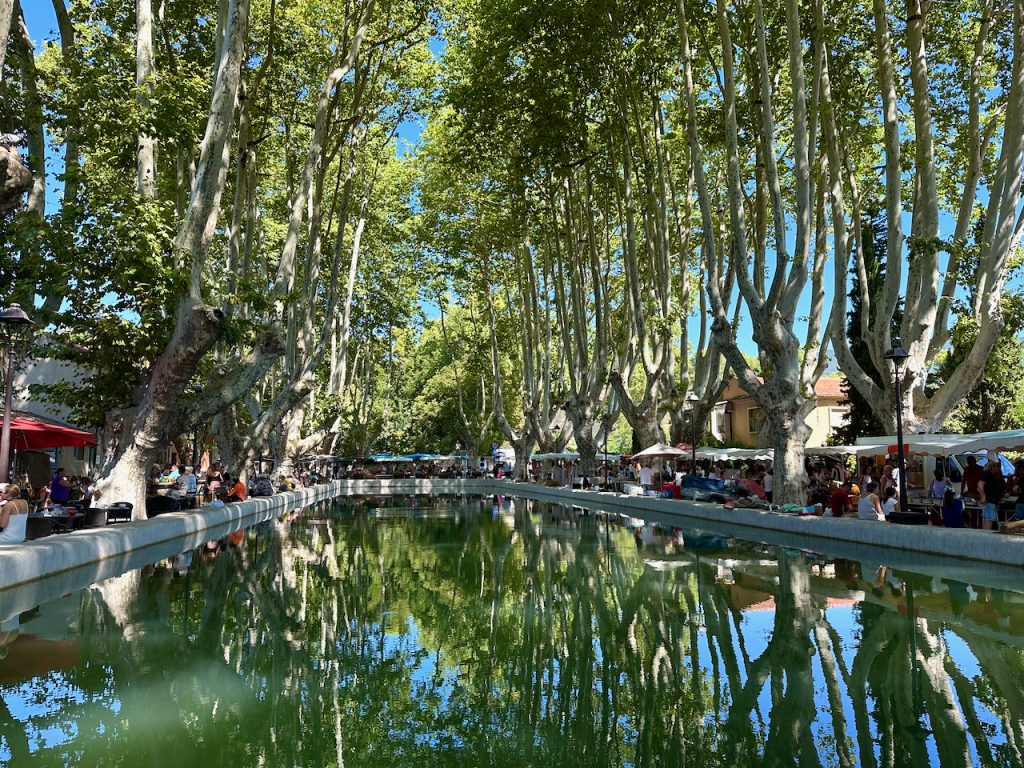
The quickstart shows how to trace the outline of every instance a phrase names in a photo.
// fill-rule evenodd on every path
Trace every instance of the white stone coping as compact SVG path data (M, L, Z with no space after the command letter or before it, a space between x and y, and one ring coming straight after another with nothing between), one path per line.
M120 523L63 534L56 534L19 544L0 545L0 608L4 603L7 589L87 569L90 579L81 584L75 574L66 579L70 590L122 572L126 562L138 562L139 566L170 556L288 511L337 496L337 488L331 483L220 506L205 505L196 510L165 513L151 519ZM102 567L88 568L99 563ZM45 591L52 593L52 586Z
M715 504L596 491L586 491L496 480L488 482L495 492L642 516L652 512L706 524L711 523L731 526L737 537L760 538L758 531L790 534L791 545L813 548L812 542L835 542L864 545L902 551L923 556L934 556L1020 567L1024 566L1024 536L999 534L993 531L893 524L860 520L852 517L837 518L797 515L783 512L742 508L731 509Z

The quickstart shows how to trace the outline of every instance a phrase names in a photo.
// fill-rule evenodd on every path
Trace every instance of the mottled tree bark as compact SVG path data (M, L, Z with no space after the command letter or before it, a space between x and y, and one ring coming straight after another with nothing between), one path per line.
M132 421L126 437L115 451L108 452L96 486L103 504L121 501L133 503L136 518L145 518L146 469L151 457L170 440L175 407L202 359L220 337L222 312L203 303L201 287L206 256L217 224L230 156L230 142L248 24L249 0L233 0L230 4L227 38L212 95L210 111L201 147L199 164L189 206L174 242L175 252L181 254L192 265L189 289L178 302L174 331L163 352L152 366L145 392Z
M155 64L153 46L153 23L152 0L136 0L136 100L143 117L151 110L151 100L154 90ZM143 197L152 199L156 197L156 139L143 132L138 137L136 172L136 184L138 193Z

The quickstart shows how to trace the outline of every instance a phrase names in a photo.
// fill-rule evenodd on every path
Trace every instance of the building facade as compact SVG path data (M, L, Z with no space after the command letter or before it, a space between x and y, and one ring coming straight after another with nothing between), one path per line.
M738 443L748 447L766 447L762 434L764 422L763 411L753 399L740 385L737 379L732 379L727 386L713 413L710 424L712 435L719 440ZM811 430L811 435L807 442L808 447L824 446L836 429L844 424L850 406L840 403L844 398L841 387L845 379L841 377L821 378L814 389L815 405L806 421Z

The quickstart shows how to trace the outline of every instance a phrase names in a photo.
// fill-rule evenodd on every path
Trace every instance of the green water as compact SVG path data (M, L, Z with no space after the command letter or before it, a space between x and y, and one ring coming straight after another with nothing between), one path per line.
M1022 765L1024 758L1024 593L684 531L633 530L622 521L519 500L405 499L349 502L303 511L291 521L261 525L210 553L198 550L44 604L4 626L0 647L0 763L15 766L481 766Z

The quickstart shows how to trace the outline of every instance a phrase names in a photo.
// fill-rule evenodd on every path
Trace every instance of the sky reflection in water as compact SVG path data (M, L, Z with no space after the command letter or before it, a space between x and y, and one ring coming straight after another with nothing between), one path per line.
M138 766L472 766L1024 765L1024 593L973 584L686 531L670 533L521 500L407 498L352 501L306 510L289 522L261 525L211 551L198 550L44 604L4 627L0 642L0 764Z

